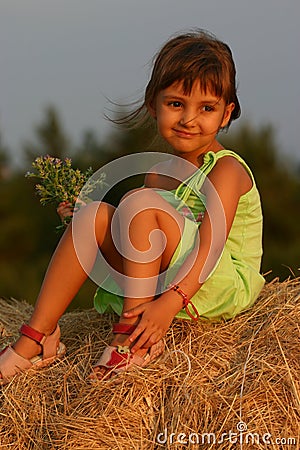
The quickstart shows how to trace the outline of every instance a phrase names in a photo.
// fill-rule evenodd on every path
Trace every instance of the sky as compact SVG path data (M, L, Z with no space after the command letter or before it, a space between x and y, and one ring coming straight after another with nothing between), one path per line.
M112 127L103 116L111 106L108 100L126 103L141 98L150 73L150 63L154 55L168 38L175 33L197 27L208 30L231 46L237 67L238 92L242 108L242 117L257 125L271 123L276 131L276 139L283 154L300 161L300 150L298 146L298 135L300 111L300 0L205 0L0 0L0 129L3 142L13 152L13 160L16 165L21 164L21 146L24 141L33 139L35 125L41 122L46 105L54 105L60 113L65 128L75 144L79 142L84 131L91 129L96 131L100 139L105 139Z

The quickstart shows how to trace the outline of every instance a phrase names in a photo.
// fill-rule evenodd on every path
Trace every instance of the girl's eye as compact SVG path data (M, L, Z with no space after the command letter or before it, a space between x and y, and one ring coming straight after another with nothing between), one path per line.
M214 109L212 106L206 105L204 106L203 107L203 111L208 112L212 112Z
M173 106L175 108L179 108L183 105L182 104L180 101L171 101L170 103L169 101L169 106Z

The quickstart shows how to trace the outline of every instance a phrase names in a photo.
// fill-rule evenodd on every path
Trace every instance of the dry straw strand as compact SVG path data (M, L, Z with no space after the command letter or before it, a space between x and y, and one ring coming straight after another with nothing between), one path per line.
M212 323L205 321L195 323L175 319L166 337L166 353L147 368L134 370L102 383L88 383L87 378L92 366L110 340L112 324L118 319L113 315L98 315L95 310L75 311L65 314L61 320L62 339L69 351L64 359L43 370L28 372L17 377L0 391L0 449L25 450L112 450L196 449L196 444L175 442L181 432L200 440L210 433L215 435L216 443L205 441L199 448L226 450L237 447L228 440L218 442L222 434L236 429L238 421L243 421L247 426L247 432L259 434L270 433L272 437L295 438L294 442L283 444L270 444L270 448L282 450L299 448L300 398L300 354L299 341L300 319L300 278L293 278L280 283L277 279L266 285L256 303L252 308L228 322ZM15 341L21 323L27 320L33 308L24 301L0 299L0 347ZM241 448L252 450L265 448L262 443L243 443ZM158 443L158 434L167 431L166 443Z

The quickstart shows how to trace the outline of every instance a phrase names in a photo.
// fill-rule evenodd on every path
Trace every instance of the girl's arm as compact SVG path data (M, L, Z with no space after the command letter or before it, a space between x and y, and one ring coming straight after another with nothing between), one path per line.
M205 215L199 230L199 247L194 250L188 257L185 263L178 273L174 281L180 283L181 289L188 294L189 299L194 295L208 277L216 265L222 253L233 222L240 197L250 190L252 186L252 181L246 169L233 157L224 157L219 161L211 172L203 187L203 192L206 197L207 206ZM194 257L195 262L187 276L183 276L186 264L190 264Z
M251 189L252 181L245 168L234 157L224 157L218 161L216 165L209 175L203 188L203 192L206 197L206 212L199 230L199 243L187 258L174 279L174 284L178 284L183 292L190 298L199 290L217 263L221 255L233 222L240 197ZM148 347L152 345L164 336L174 317L182 308L182 297L176 292L172 290L167 290L157 300L138 306L123 316L127 317L134 317L142 314L142 318L130 338L132 342L139 338L132 348L133 352L142 347Z

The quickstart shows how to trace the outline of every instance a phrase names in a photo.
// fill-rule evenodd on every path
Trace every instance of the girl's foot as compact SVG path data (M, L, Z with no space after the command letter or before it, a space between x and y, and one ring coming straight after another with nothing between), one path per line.
M42 350L41 344L27 337L28 336L21 335L20 337L12 347L16 353L27 359L31 359L36 356L40 354Z
M41 354L42 350L42 348L40 344L35 341L34 341L26 336L21 335L20 337L12 347L12 349L16 354L29 361L40 354ZM0 380L3 380L4 378L0 370ZM5 349L4 348L3 353L7 350ZM1 365L1 360L0 362L0 367Z
M112 370L103 366L97 364L93 368L93 370L88 379L95 380L100 380L104 378L109 378L113 375ZM112 347L116 347L120 346L125 347L129 347L133 344L129 340L129 335L127 334L114 333L114 337L110 345ZM132 326L136 325L136 320L122 318L119 319L122 320L122 323L127 325ZM143 350L140 356L144 356L147 350ZM104 376L110 373L111 374L107 377ZM101 357L100 359L99 363L101 361Z
M123 321L113 327L117 332L120 328L124 328L124 331L114 333L114 338L111 344L104 351L100 359L94 367L92 372L89 377L90 380L101 380L110 378L117 373L122 371L129 370L132 365L144 366L163 352L164 347L163 340L153 346L149 349L139 349L134 355L130 353L130 347L134 344L129 341L129 336L132 334L133 330L137 323L131 319L121 319Z
M6 384L16 375L33 368L45 367L53 362L54 360L63 356L66 350L64 345L60 341L60 327L57 325L53 333L45 335L27 325L23 325L20 331L22 335L18 340L13 347L6 347L0 354L0 385Z

